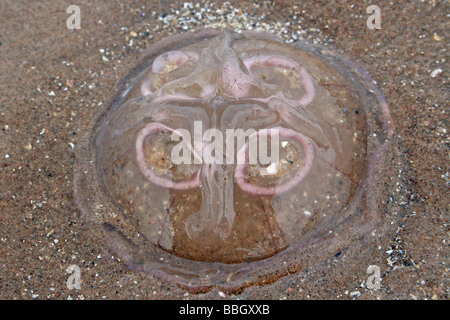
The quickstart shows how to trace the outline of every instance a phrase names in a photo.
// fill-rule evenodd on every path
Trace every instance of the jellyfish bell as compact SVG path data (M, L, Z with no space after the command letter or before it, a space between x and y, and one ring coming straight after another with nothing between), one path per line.
M192 292L204 292L216 287L229 292L300 269L305 261L314 264L324 260L333 248L347 245L353 239L372 230L380 218L375 202L378 194L373 176L392 133L389 112L385 99L362 69L333 51L317 46L284 44L265 33L250 32L241 34L225 31L204 31L165 39L149 48L139 64L124 80L110 106L105 107L77 154L77 169L75 173L75 199L82 213L100 226L109 249L130 267L177 284Z

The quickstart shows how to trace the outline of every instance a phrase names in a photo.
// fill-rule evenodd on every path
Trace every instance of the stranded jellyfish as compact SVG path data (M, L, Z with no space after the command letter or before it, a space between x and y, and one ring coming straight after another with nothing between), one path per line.
M380 217L375 204L377 195L373 175L391 135L389 115L386 102L364 70L336 53L318 46L285 44L267 33L236 33L226 30L222 32L209 31L172 37L155 44L146 51L138 66L125 78L111 104L101 113L78 152L78 164L75 176L75 197L83 216L100 226L109 249L130 267L174 283L193 292L205 292L215 287L227 292L233 292L249 285L270 280L319 261L374 229Z

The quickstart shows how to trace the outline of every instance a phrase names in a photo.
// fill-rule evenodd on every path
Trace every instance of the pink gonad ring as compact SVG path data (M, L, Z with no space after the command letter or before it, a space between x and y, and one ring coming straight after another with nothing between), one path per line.
M271 196L287 192L293 188L303 180L307 176L311 169L314 157L314 152L312 144L305 136L290 129L279 127L268 129L269 136L275 131L279 131L279 137L287 142L289 140L293 140L301 146L303 155L298 164L292 163L292 165L295 169L288 172L288 180L278 185L274 185L269 187L256 185L248 181L245 170L248 164L238 164L236 168L235 175L236 182L243 191L251 194L263 196ZM238 152L238 158L243 158L248 159L248 143Z
M199 170L188 180L176 182L170 178L159 175L153 170L147 161L145 156L144 145L145 139L155 133L160 132L174 134L179 137L183 135L178 131L156 122L152 122L143 127L136 137L136 159L142 174L150 181L156 185L170 189L181 190L185 190L198 187L199 183ZM166 155L164 161L170 161L170 155ZM196 153L192 150L193 154Z

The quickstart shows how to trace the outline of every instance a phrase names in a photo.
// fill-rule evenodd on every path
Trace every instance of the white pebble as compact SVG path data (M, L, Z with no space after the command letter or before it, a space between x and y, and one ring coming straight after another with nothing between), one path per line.
M439 68L437 69L436 69L431 73L431 77L434 78L439 75L442 71L443 70Z

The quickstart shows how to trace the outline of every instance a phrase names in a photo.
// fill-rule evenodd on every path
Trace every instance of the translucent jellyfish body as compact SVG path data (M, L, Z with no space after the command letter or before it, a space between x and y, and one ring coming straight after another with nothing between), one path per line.
M364 70L334 52L315 46L289 46L267 34L253 33L236 34L226 30L220 33L209 31L169 38L150 47L138 66L125 78L110 106L102 112L78 154L78 165L75 177L75 195L77 203L85 217L104 226L104 236L111 250L132 268L147 272L195 292L204 292L216 287L229 292L299 269L304 259L321 261L337 244L343 245L374 228L379 218L374 202L376 197L372 174L391 134L389 115L386 103ZM258 156L272 157L275 149L277 157L264 162ZM256 161L249 160L256 151Z

